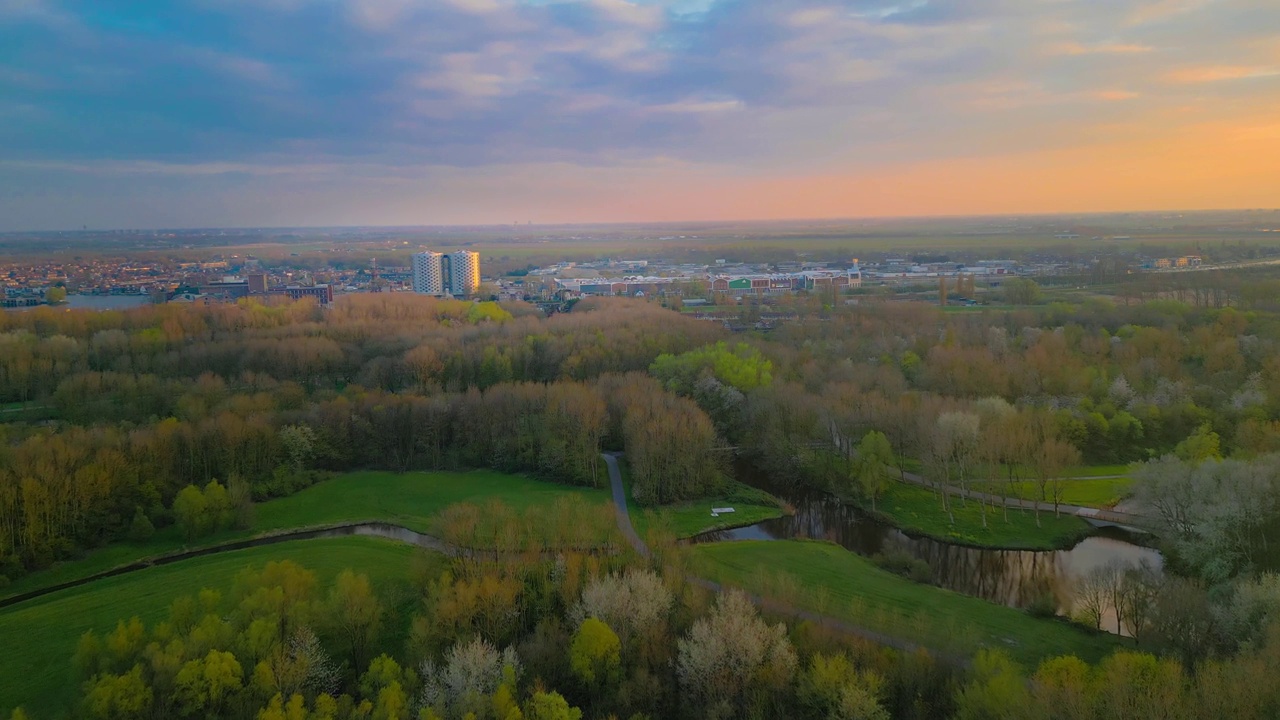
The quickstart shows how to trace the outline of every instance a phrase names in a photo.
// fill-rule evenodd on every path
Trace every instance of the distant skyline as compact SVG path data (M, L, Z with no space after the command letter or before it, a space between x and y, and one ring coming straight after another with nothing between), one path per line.
M1280 6L1272 0L923 0L816 2L789 0L178 0L166 3L52 0L0 0L0 231L36 229L508 224L706 221L1270 208L1280 203Z

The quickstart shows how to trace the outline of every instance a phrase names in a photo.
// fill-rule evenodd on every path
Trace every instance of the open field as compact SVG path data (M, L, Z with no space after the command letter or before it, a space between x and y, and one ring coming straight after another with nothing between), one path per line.
M247 530L228 530L186 543L178 528L171 526L160 531L146 543L123 542L89 552L84 558L60 563L47 570L35 572L12 583L4 591L5 597L74 580L141 559L175 552L192 547L208 546L264 533L345 522L377 520L398 524L421 532L436 533L438 515L449 505L466 502L480 504L497 499L519 512L532 507L551 507L559 498L578 497L587 502L603 506L610 499L607 490L571 487L488 470L476 470L467 472L424 472L398 473L379 471L362 471L344 474L288 496L256 505L253 527Z
M982 647L1002 648L1023 664L1033 667L1041 658L1072 653L1092 663L1120 645L1113 636L1093 633L1056 620L1037 619L1020 611L928 585L919 584L875 567L870 561L831 543L813 541L790 540L786 541L744 541L697 545L690 550L693 568L704 577L880 632L914 640L930 648L967 655Z
M1092 478L1072 479L1062 481L1062 494L1060 503L1087 507L1106 508L1114 506L1128 494L1132 485L1132 479L1125 477L1116 478L1094 477ZM1052 502L1053 487L1046 488L1046 497L1041 497L1038 482L1023 480L1012 483L1012 491L1017 497ZM993 481L989 483L975 484L974 489L995 494L1006 495L1010 494L1010 485L1002 481Z
M71 661L79 636L89 629L108 633L119 620L137 616L148 624L163 618L172 600L207 587L227 592L240 570L275 560L292 560L315 572L322 587L346 567L367 574L387 608L394 608L407 594L410 563L415 548L379 538L350 537L310 540L234 551L152 568L62 591L0 612L0 679L0 714L6 717L10 708L22 704L36 717L50 717L67 709L67 704L74 695ZM427 555L438 560L442 570L446 560L440 555ZM388 619L388 636L398 627Z
M947 513L943 510L940 497L931 490L915 485L894 483L886 494L878 500L875 511L889 522L906 531L926 535L946 541L977 546L1013 549L1053 549L1069 546L1092 531L1087 522L1075 516L1055 518L1051 512L1041 512L1038 526L1033 513L1010 511L1006 522L1000 508L986 510L987 527L983 527L981 505L973 500L964 501L954 496L951 501L955 522L951 523Z

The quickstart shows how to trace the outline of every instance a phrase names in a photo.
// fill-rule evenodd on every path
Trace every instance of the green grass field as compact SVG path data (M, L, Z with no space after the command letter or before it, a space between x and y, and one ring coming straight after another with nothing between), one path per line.
M1029 667L1046 657L1071 653L1093 663L1120 644L1114 637L1090 632L1059 621L1034 618L1024 612L932 586L919 584L875 567L870 561L829 542L791 540L787 541L745 541L699 545L691 548L692 567L702 576L883 633L906 638L945 652L970 654L983 647L1002 648Z
M64 562L14 581L2 593L8 596L77 579L142 559L179 551L185 548L207 546L264 533L345 522L373 520L391 522L423 532L436 531L435 520L443 509L458 502L482 503L495 499L520 512L532 507L551 507L558 498L575 495L590 503L603 505L610 500L607 490L572 487L489 470L477 470L466 472L426 472L398 473L378 471L363 471L344 474L283 498L255 505L254 525L250 530L222 532L200 538L188 545L176 527L165 528L144 544L124 542L90 552L82 559Z
M67 710L74 695L71 661L79 636L89 629L108 633L119 620L137 616L149 624L166 616L168 606L176 598L209 586L227 592L240 570L275 560L291 559L316 572L322 587L343 568L352 568L369 576L385 606L395 605L397 594L407 597L409 570L414 547L368 536L308 540L234 551L147 569L69 589L0 611L0 670L0 715L7 717L9 709L22 704L34 717L49 718ZM442 570L447 559L435 554ZM394 634L390 622L387 634Z
M1007 522L999 508L986 510L987 528L982 525L982 506L972 499L964 503L957 497L950 498L956 523L951 523L947 513L942 508L940 497L930 490L916 485L894 483L886 494L877 501L876 511L888 521L904 530L948 541L977 546L1013 549L1052 549L1070 546L1091 531L1091 525L1075 516L1055 518L1052 513L1041 512L1039 528L1033 514L1010 510Z
M618 466L629 501L628 509L633 526L640 538L645 539L652 530L664 531L679 539L689 538L710 531L751 525L766 520L780 517L785 514L776 498L764 491L733 480L730 487L715 498L659 507L643 506L633 500L630 474L625 458L619 458ZM734 513L712 518L710 511L716 507L734 507Z
M633 507L631 514L633 525L641 538L645 538L651 529L660 529L671 533L677 538L686 538L714 530L746 526L770 519L781 517L784 513L777 505L745 504L726 499L716 500L701 500L696 502L658 508ZM710 510L714 507L733 507L736 512L711 518Z
M1062 485L1062 496L1059 502L1066 504L1100 508L1112 507L1128 495L1133 481L1126 477L1118 478L1092 477L1094 478L1063 480ZM1053 502L1053 490L1052 486L1046 488L1046 497L1041 497L1039 485L1036 481L1014 481L1012 491L1017 497ZM975 484L975 489L995 494L1006 495L1010 493L1009 484L1004 482Z

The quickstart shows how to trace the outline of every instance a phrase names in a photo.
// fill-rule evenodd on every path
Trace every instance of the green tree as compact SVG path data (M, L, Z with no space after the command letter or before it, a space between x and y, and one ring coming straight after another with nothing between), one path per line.
M570 706L560 693L538 691L533 694L524 706L524 720L581 720L583 714L581 710Z
M84 701L86 713L91 717L106 720L127 720L146 717L154 699L152 690L146 683L142 676L142 667L136 664L128 673L121 675L107 674L97 675L89 684Z
M216 650L209 651L205 658L188 661L178 673L175 682L175 697L185 714L216 716L232 694L241 689L243 673L241 666L232 653Z
M137 507L128 531L128 539L134 542L145 542L153 536L155 529L150 519L141 507Z
M353 667L362 667L366 659L368 648L376 639L381 621L382 607L366 575L357 573L345 568L337 577L329 596L329 610L332 624L343 638L348 646Z
M570 647L570 666L573 673L589 688L594 692L617 680L621 662L621 644L619 638L607 624L598 619L589 617L583 621L578 630L574 635Z
M819 653L814 655L808 668L801 676L797 693L800 702L814 711L817 717L823 717L832 720L890 720L889 712L880 704L878 697L883 685L883 679L875 673L858 671L844 654L828 656Z
M67 289L63 286L53 286L48 289L45 294L46 301L52 304L60 303L65 301L67 297Z
M1199 463L1209 459L1221 459L1220 438L1208 423L1199 426L1192 434L1177 445L1174 452L1177 457L1187 462Z
M185 538L190 541L206 532L207 508L207 502L204 494L195 485L188 485L179 492L173 503L173 510L176 521L183 531Z
M205 485L203 492L205 500L205 526L208 532L224 529L232 524L232 515L231 500L226 488L215 479Z
M956 720L994 720L1017 717L1017 709L1025 708L1028 704L1029 692L1025 677L1017 666L1000 650L980 650L975 658L969 681L960 690L956 698Z
M891 445L886 435L878 431L867 432L858 445L857 481L862 493L871 500L873 512L876 508L877 499L887 491L890 483L889 470L895 460Z
M1007 303L1014 305L1030 305L1039 302L1041 298L1041 286L1033 280L1025 278L1014 278L1005 281L1003 294Z

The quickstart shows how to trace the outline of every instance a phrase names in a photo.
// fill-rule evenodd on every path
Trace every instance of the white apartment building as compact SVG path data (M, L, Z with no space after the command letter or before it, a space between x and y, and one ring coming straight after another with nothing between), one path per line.
M415 292L441 296L445 295L464 296L473 294L480 285L480 262L478 253L469 251L458 251L446 254L429 251L413 255L413 288Z
M413 288L414 292L436 295L443 295L445 291L444 287L443 257L441 253L428 251L413 255L412 259L413 277Z

